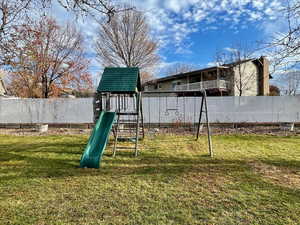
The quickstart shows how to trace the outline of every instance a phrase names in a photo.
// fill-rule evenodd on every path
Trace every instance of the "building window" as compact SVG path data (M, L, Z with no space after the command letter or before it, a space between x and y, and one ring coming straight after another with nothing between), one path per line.
M177 85L180 85L181 83L181 81L173 81L172 84L172 89L175 90Z
M199 76L197 77L191 77L189 83L194 83L201 82L201 77Z
M160 89L161 89L161 84L155 84L154 88L155 90Z
M226 72L224 71L220 71L220 78L221 80L225 80L226 78Z

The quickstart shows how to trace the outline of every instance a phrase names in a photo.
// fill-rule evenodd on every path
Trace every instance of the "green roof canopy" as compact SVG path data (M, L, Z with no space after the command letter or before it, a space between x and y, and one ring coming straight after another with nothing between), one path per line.
M104 92L125 93L131 93L141 91L141 82L140 77L139 68L135 67L128 67L124 68L118 67L106 67L103 73L99 84L97 90L97 92Z

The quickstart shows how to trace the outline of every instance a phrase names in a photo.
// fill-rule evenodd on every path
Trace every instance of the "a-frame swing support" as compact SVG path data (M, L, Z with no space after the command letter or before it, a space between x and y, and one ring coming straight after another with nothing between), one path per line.
M197 129L197 135L196 140L200 139L199 138L201 122L202 122L202 114L205 113L206 120L205 122L207 130L208 145L209 149L209 153L210 157L213 157L213 151L211 138L211 134L209 120L208 114L207 99L206 91L204 89L202 92L202 97L201 101L200 110L199 119Z
M197 126L196 142L199 139L200 129L201 124L203 115L204 112L206 120L205 122L207 130L207 134L208 142L209 153L210 157L213 157L213 149L212 144L211 135L208 112L207 97L206 91L204 89L200 91L147 91L142 93L149 95L154 94L154 95L161 94L175 94L179 95L192 94L199 94L202 96L201 101L200 107L199 118Z

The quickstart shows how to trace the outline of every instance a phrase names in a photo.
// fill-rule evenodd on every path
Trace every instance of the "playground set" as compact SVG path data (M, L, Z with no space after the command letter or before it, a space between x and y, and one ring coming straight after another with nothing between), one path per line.
M138 141L144 138L145 134L143 115L142 97L142 89L139 69L135 67L119 68L121 67L107 67L104 70L94 98L94 119L95 125L82 156L80 162L80 168L99 168L101 159L109 138L110 133L112 132L114 137L113 152L114 157L118 151L124 149L134 149L134 156L138 156ZM205 89L200 91L194 91L192 92L202 96L201 101L199 118L197 128L196 140L198 140L200 131L200 125L202 121L202 114L204 113L206 120L205 122L207 130L209 153L212 158L213 155L210 130L208 117L207 102ZM143 93L148 95L175 94L178 96L182 96L185 94L191 94L191 91L156 91L152 92L143 92ZM133 146L127 147L118 146L119 141L126 141L133 144Z

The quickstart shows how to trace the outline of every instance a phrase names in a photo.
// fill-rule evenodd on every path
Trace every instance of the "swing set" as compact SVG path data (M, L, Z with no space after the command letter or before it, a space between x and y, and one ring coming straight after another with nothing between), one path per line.
M112 131L114 137L113 152L114 157L119 150L126 149L134 149L134 156L138 156L138 141L144 138L145 134L142 98L142 90L139 69L135 67L127 68L105 68L94 99L94 118L95 126L90 137L81 159L80 163L80 167L99 168L99 163L109 138L110 131ZM199 140L200 126L204 114L206 118L205 124L207 128L208 144L210 157L213 157L210 129L208 117L207 101L205 89L200 91L177 91L143 92L143 94L151 95L168 94L175 94L179 97L185 94L197 94L197 96L202 96L201 100L200 111L197 129L196 140ZM176 116L179 114L178 103L177 97L177 105L173 108L167 108L165 116L169 116L171 111L175 111ZM117 144L121 141L128 141L134 144L132 146L122 147ZM166 105L168 105L168 101L166 97Z
M94 119L96 122L99 117L99 112L106 110L107 111L115 111L117 115L116 121L112 130L114 138L113 151L113 156L116 155L117 150L126 149L134 149L134 155L138 156L138 141L145 137L145 130L142 99L142 94L149 96L153 95L156 96L164 96L164 102L166 106L165 116L170 116L170 112L175 112L175 116L179 116L179 98L183 97L187 94L193 93L197 96L201 96L200 110L195 136L198 141L200 134L201 124L204 123L206 127L208 142L209 155L213 158L213 153L211 135L207 103L207 98L205 90L200 91L151 91L126 94L113 92L99 92L95 94L94 109ZM169 106L168 94L176 94L176 106ZM134 147L122 147L117 144L121 141L128 141L134 143Z

